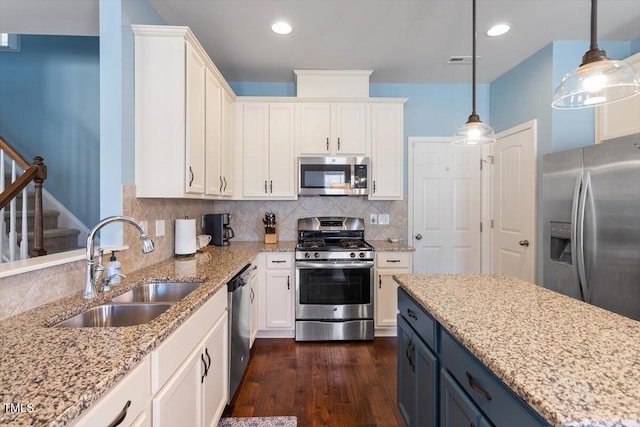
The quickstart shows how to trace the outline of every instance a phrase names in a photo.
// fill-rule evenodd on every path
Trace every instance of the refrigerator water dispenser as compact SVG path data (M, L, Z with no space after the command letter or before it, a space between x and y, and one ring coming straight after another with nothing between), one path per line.
M572 264L571 247L571 223L563 222L552 222L549 223L550 229L550 256L551 260L571 265Z

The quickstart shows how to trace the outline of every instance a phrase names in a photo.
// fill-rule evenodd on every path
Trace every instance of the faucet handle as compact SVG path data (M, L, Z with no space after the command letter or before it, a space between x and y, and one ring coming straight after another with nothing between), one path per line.
M104 249L100 248L98 251L98 261L97 261L99 266L102 266L102 262L104 253Z

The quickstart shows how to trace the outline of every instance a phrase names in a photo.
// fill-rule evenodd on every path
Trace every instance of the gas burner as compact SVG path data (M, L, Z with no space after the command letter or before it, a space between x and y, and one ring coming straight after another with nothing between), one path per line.
M351 249L364 247L363 246L363 242L359 239L344 239L340 240L339 245L343 248L347 248Z
M325 247L326 245L324 240L322 239L307 239L302 242L302 247L305 248L318 248Z

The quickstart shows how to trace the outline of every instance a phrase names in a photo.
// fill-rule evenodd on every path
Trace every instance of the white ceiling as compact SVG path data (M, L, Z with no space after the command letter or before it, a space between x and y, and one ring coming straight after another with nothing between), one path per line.
M372 69L372 82L463 83L470 81L470 66L446 64L450 56L471 55L471 0L149 0L168 24L189 26L228 81L255 81L288 82L293 80L292 69ZM590 0L477 0L478 38L478 83L490 82L554 40L589 40ZM95 25L92 33L97 35L97 0L0 0L0 29L20 27L22 21L31 20L32 26L42 25L48 31L21 31L54 34L56 23L60 34L91 34L91 24ZM615 40L628 41L640 37L640 0L600 0L598 15L598 41ZM507 21L513 28L507 35L497 38L489 38L483 34L491 24ZM270 25L281 18L289 21L293 27L292 35L280 36L271 32Z

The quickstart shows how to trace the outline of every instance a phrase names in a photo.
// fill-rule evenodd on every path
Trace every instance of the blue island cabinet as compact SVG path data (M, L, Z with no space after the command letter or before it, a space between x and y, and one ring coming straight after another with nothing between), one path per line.
M506 427L510 426L529 427L549 426L550 424L543 419L459 342L404 290L398 288L398 405L408 427Z

